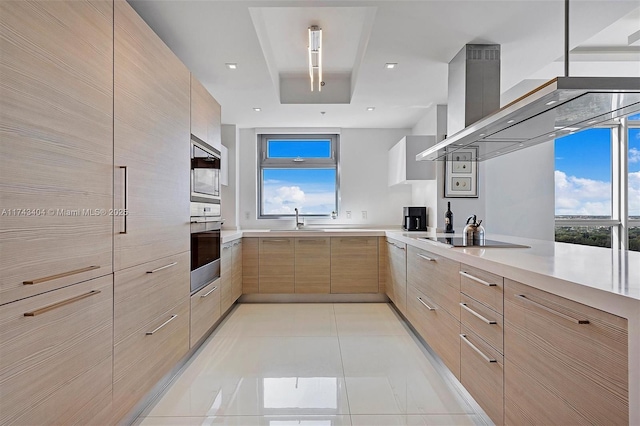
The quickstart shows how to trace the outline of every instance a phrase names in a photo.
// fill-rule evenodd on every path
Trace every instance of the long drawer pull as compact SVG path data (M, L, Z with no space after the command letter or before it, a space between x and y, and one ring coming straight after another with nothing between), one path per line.
M421 297L417 297L418 301L423 305L430 311L433 311L437 309L435 308L433 308L425 303L422 299Z
M152 335L157 332L165 326L176 318L179 315L175 314L170 317L170 318L155 329L152 331L144 333L147 335Z
M200 296L201 298L205 298L215 291L218 287L216 286L214 286L211 290L207 292L207 293Z
M483 285L490 287L497 286L497 284L488 282L474 276L468 273L463 271L459 271L459 274Z
M287 239L279 239L269 238L265 238L264 240L263 238L263 243L280 243L287 242L288 244L289 240Z
M531 304L540 308L541 309L559 317L567 320L577 324L590 324L589 320L582 320L571 317L548 307L540 303L535 301L528 297L524 294L517 294L516 297L525 301Z
M90 266L83 268L58 274L42 278L31 280L23 281L23 285L30 285L39 284L48 281L69 276L93 270L100 268L100 266Z
M487 324L492 325L494 325L498 323L494 320L490 320L468 307L465 303L459 303L460 306Z
M392 246L401 250L405 250L405 248L403 247L398 246L395 244L391 242L387 241L387 244L392 245Z
M33 311L24 313L24 317L33 317L47 312L58 308L95 295L102 292L98 290L92 290L90 292L67 299L44 307Z
M433 262L437 260L435 258L431 258L422 254L418 253L417 252L417 256L428 261L432 261Z
M488 357L474 345L468 340L465 334L460 334L460 338L476 352L487 362L490 363L496 363L497 361L498 360L494 359Z
M174 266L177 265L177 262L173 262L169 264L152 270L151 271L147 271L147 273L153 273L169 268Z
M312 238L304 238L297 241L301 244L326 244L327 240L326 239Z

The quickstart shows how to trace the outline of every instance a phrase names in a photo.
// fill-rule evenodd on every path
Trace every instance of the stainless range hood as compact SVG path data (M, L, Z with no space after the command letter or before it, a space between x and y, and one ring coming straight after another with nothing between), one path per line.
M640 77L558 77L500 109L496 112L470 125L426 150L416 155L416 161L434 160L446 160L447 155L457 150L471 145L479 148L478 161L482 161L567 135L583 129L604 124L640 111Z

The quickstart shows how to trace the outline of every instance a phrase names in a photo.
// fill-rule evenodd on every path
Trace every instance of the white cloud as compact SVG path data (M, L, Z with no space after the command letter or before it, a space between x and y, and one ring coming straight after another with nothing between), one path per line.
M639 150L635 148L630 148L629 151L629 160L628 158L629 163L635 163L640 162L640 150ZM639 135L640 137L640 132Z
M301 214L326 214L335 209L335 192L331 191L322 191L306 192L298 186L294 185L275 185L265 182L263 198L264 198L264 214L295 214L294 208L298 208Z
M571 176L561 171L555 170L555 185L556 215L579 215L598 216L611 214L611 183L607 182Z
M628 195L629 203L628 208L630 216L640 216L640 171L636 172L630 172L628 180Z

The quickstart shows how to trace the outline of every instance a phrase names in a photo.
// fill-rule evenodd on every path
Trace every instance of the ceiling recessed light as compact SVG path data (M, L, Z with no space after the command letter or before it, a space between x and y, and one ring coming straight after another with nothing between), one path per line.
M553 100L548 102L547 101L546 105L551 105L557 102L558 101Z
M398 64L396 63L386 63L385 66L386 69L394 69L396 68Z
M510 124L514 122L516 120L510 119L512 120L507 121L507 124Z
M226 63L225 66L229 69L233 70L237 69L237 63Z
M252 109L256 112L260 112L261 110L261 108L257 107Z
M375 109L375 107L367 107L366 110L369 111L374 111Z

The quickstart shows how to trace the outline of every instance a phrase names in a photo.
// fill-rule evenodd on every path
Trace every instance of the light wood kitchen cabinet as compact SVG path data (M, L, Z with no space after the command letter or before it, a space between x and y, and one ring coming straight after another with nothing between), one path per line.
M495 424L501 426L504 422L503 412L504 390L503 382L504 358L502 354L466 327L462 326L460 337L461 344L460 349L460 381Z
M502 277L477 268L462 264L460 267L460 291L487 306L498 313L503 314L503 295L504 281Z
M116 217L114 223L114 270L119 270L189 250L190 182L190 72L137 14L126 1L116 0L114 18L114 143L115 162L114 175L114 206L119 209L127 208L128 215Z
M2 215L2 236L0 244L0 305L112 273L112 229L113 185L112 181L113 149L113 71L113 6L111 2L82 0L70 2L22 1L0 1L0 63L2 84L0 88L0 200Z
M457 378L460 378L460 325L459 321L431 299L420 289L410 284L407 291L407 316L410 322L427 343L440 357L444 363Z
M387 270L386 291L388 296L402 313L406 315L407 272L406 253L406 244L387 238L385 242L387 253Z
M235 302L242 294L243 265L243 240L237 240L233 243L232 252L232 271L231 276L232 300Z
M258 285L259 275L259 238L243 238L242 251L242 293L245 294L258 293L259 291Z
M460 312L460 319L462 326L469 328L471 330L501 353L503 353L503 316L468 296L461 293Z
M259 293L284 293L289 294L294 293L295 285L294 279L295 273L294 263L295 259L294 254L294 238L259 238Z
M379 292L378 261L378 237L331 237L331 293L375 293Z
M156 260L145 264L119 271L114 274L114 342L117 344L148 323L172 307L188 299L190 291L190 253L183 253Z
M112 348L114 352L113 375L113 396L114 418L118 419L127 414L177 363L187 352L189 348L190 306L190 301L187 297L183 302L163 313L137 330Z
M629 423L628 374L628 331L626 319L581 304L505 278L504 315L505 326L504 341L505 369L505 423L514 425L533 424L559 425L576 424L599 424L616 425Z
M295 239L295 293L305 293L328 294L331 290L331 243L329 237L304 237Z
M47 424L109 424L112 390L112 372L113 276L109 275L11 303L0 307L0 403L0 424L42 425Z
M201 83L191 73L191 134L219 150L221 150L221 108L219 104Z
M458 320L460 319L460 277L459 273L460 265L456 262L430 252L409 246L407 256L407 276L408 284L412 285L423 292L431 300L436 304L447 311Z
M190 347L194 347L221 316L221 298L220 300L221 291L220 287L221 277L206 286L191 296L190 301Z
M224 313L233 304L232 295L232 284L233 262L233 242L223 243L221 247L220 264L220 280L219 284L220 290L220 308Z

